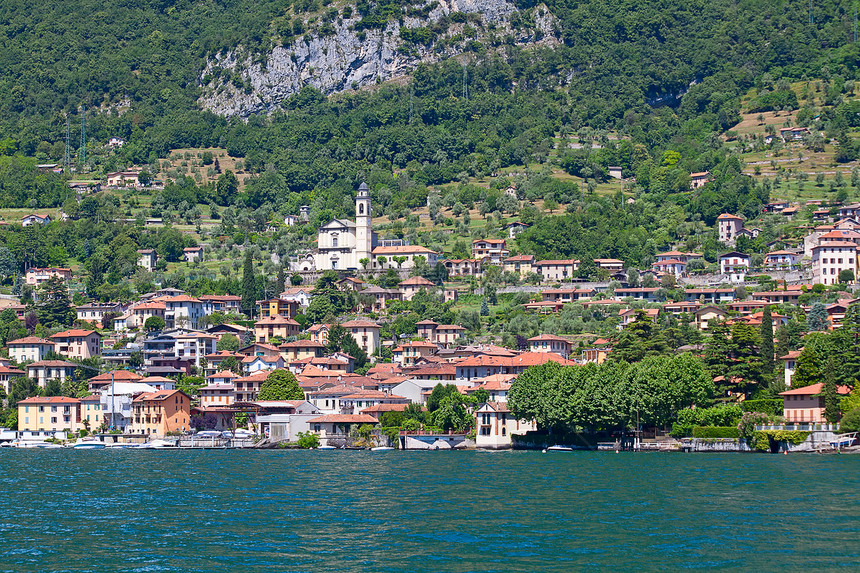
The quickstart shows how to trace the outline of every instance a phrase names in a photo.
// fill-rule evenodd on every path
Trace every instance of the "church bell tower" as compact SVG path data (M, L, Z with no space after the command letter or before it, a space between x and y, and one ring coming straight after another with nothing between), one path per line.
M356 200L356 234L355 267L362 270L363 266L360 261L363 258L371 259L372 246L371 201L368 184L362 183L358 189ZM371 268L369 263L367 268Z

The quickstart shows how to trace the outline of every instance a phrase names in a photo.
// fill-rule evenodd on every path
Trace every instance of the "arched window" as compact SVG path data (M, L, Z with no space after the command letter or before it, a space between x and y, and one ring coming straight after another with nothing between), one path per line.
M338 238L336 237L335 236L332 240L332 246L334 247L338 247Z
M364 205L363 203L359 205L359 214L364 214Z

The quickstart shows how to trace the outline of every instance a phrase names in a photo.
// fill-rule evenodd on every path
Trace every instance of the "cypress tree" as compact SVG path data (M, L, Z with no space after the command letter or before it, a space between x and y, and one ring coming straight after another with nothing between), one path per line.
M824 416L827 421L831 423L836 423L839 418L839 399L836 382L836 365L832 356L829 356L825 363L823 395L825 408L824 409Z
M250 318L253 314L256 300L256 282L253 271L253 263L250 251L246 249L244 261L242 282L241 309L244 314Z
M762 372L764 380L768 383L772 381L775 369L774 358L774 344L773 340L774 336L771 310L769 305L766 305L763 310L762 323L760 333L761 338L760 351L762 362Z
M286 287L286 283L285 268L282 264L279 269L277 277L277 288L279 289L276 293L278 296Z

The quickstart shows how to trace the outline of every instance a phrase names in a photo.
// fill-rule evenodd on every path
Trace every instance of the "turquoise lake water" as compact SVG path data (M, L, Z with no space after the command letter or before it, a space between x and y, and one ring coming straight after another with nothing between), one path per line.
M630 453L275 451L93 451L0 449L0 571L325 571L412 572L420 571L745 570L860 570L860 456Z

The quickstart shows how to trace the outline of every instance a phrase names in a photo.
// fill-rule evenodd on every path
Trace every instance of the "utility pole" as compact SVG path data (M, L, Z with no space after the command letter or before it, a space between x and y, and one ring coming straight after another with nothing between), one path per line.
M69 173L70 171L71 156L70 137L70 120L68 116L66 117L65 132L65 138L64 161L63 159L64 167L64 172Z
M466 62L464 60L463 65L463 76L462 95L463 99L468 100L469 96L468 87L468 74Z
M86 121L85 116L86 110L85 106L86 105L82 106L81 121L80 141L79 156L79 168L82 168L86 160Z

